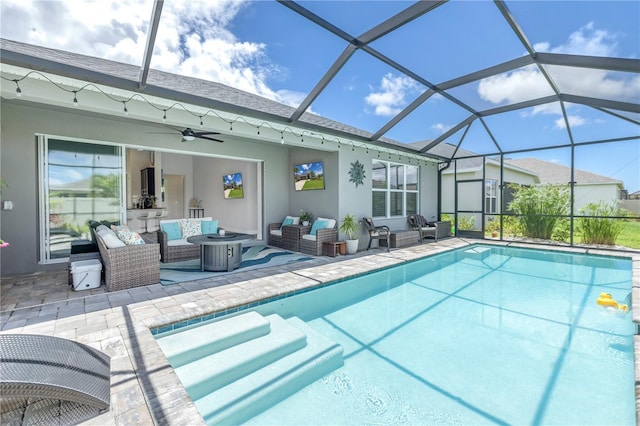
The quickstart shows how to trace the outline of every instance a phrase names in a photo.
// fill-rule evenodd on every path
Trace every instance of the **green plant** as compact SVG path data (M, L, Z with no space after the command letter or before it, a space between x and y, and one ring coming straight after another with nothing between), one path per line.
M579 211L583 216L577 217L578 224L582 235L582 242L586 244L595 244L614 245L616 240L622 229L622 224L619 219L603 217L600 216L620 216L621 214L617 207L604 204L601 200L599 204L591 203Z
M352 240L358 238L360 231L360 223L356 220L355 216L350 214L346 214L341 223L339 230L343 233L347 235L347 238Z
M492 236L495 235L497 236L500 232L500 219L498 218L490 218L487 222L485 226L485 231L491 234Z
M473 229L475 225L475 221L474 217L470 216L465 216L459 215L458 218L458 222L456 226L457 226L458 230L471 230Z
M534 238L551 239L555 227L561 217L568 215L570 196L568 187L559 185L545 185L540 187L526 186L515 184L510 184L509 187L514 191L513 200L509 205L509 209L513 211L517 216L519 223L519 227L524 236Z
M311 222L313 218L313 216L310 212L304 211L306 210L301 209L300 218L300 222Z

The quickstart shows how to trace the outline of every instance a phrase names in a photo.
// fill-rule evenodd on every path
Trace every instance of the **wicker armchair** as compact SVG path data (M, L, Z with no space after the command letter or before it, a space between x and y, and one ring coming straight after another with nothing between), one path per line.
M303 238L304 235L309 235L311 227L302 227L299 242L299 251L303 253L318 256L322 255L322 251L323 243L337 241L338 231L334 224L335 227L319 229L316 232L316 239L314 240Z
M161 262L166 263L176 262L200 258L200 245L196 244L189 244L173 246L169 246L167 233L161 230L157 230L157 238L160 248L160 258Z
M155 284L160 282L160 270L159 266L160 256L159 245L151 243L139 245L132 245L114 248L108 248L100 235L96 235L96 239L101 256L105 275L105 284L108 291L114 291Z
M277 247L283 248L283 236L281 232L280 235L270 233L272 231L276 231L281 230L282 223L272 223L268 224L267 241L267 245Z

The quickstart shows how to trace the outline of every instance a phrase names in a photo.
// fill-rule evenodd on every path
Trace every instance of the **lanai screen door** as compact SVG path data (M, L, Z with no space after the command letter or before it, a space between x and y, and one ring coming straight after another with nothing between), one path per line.
M483 232L482 228L483 222L484 186L484 180L480 179L478 180L456 181L456 235L460 237L483 238Z

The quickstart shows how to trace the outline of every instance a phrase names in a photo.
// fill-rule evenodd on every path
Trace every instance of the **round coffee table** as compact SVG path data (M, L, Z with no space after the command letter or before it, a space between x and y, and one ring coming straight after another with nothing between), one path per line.
M242 258L242 242L256 238L253 235L227 232L225 235L213 234L205 234L196 236L188 237L187 241L191 243L200 245L201 249L200 258L200 263L201 271L231 271L240 265Z

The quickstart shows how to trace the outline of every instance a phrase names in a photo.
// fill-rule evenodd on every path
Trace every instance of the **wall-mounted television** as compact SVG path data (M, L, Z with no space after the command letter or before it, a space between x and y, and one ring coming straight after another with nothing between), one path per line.
M305 163L294 165L293 169L294 177L294 186L296 191L311 190L325 189L323 165L323 161L317 161L315 162Z
M244 198L242 176L240 172L236 173L230 174L223 176L223 181L224 199Z

